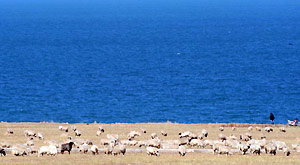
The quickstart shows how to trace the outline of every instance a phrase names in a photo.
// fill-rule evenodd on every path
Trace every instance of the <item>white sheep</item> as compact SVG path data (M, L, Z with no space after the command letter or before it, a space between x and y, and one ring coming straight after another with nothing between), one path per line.
M162 130L161 133L163 136L167 136L167 132L166 132Z
M39 139L40 140L44 140L44 135L43 137L42 133L38 132L37 135L37 136Z
M99 154L99 149L97 145L92 145L91 150L92 154L95 155L95 154Z
M160 156L158 149L154 147L148 147L146 148L147 154L153 156L151 155Z
M285 127L280 127L280 132L286 132L286 131Z
M256 154L260 155L261 151L261 149L260 145L256 144L252 144L250 147L250 151L252 154Z
M59 130L61 131L68 132L69 127L67 126L59 126Z
M152 133L151 136L152 139L154 139L158 137L156 133Z
M48 154L49 152L49 146L44 146L40 147L40 148L38 152L38 156L39 158L41 154L42 157L44 154Z
M100 131L103 133L104 133L104 128L101 126L99 126L98 129Z
M48 146L49 152L48 150L48 155L55 156L57 155L58 151L57 152L57 147L55 145L51 144Z
M220 132L221 131L224 131L224 127L219 127Z
M75 135L75 136L79 136L80 138L81 134L81 131L77 130L74 131Z
M253 129L252 125L251 127L250 125L248 128L248 131L252 131Z
M85 143L79 146L79 152L87 153L88 151L88 144Z
M101 136L102 132L103 131L97 130L96 135L97 136Z
M181 156L185 156L186 152L186 148L183 146L179 146L178 148L178 152L180 155Z
M255 128L257 129L255 130L260 132L261 131L261 127L256 126L258 127Z

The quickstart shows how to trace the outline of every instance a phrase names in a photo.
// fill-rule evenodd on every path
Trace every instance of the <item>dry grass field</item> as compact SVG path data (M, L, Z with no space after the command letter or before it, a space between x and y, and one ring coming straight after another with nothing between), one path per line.
M178 139L178 132L190 131L198 134L204 128L209 131L208 139L217 139L220 132L218 128L222 125L225 129L222 133L228 136L232 134L238 137L240 134L248 132L248 124L187 124L165 123L149 123L127 124L123 123L109 124L100 124L96 123L90 124L72 124L50 123L8 123L2 122L0 125L0 142L7 142L12 145L17 144L24 144L27 140L24 135L24 130L28 129L37 132L42 132L46 140L56 140L62 142L66 139L64 132L59 131L58 127L61 125L75 125L82 133L81 139L89 139L101 148L100 141L101 138L106 138L106 134L118 134L121 139L126 139L128 133L132 130L140 131L142 128L148 131L141 136L136 138L136 140L143 140L150 139L151 133L157 133L159 137L164 140L168 139L173 140ZM300 164L300 154L294 152L288 157L279 152L276 156L267 155L263 153L261 156L249 155L243 156L237 153L231 156L218 156L211 153L187 153L186 157L181 157L176 153L161 153L161 156L157 157L153 156L147 156L146 152L138 153L129 152L124 156L115 156L100 154L95 156L90 153L85 154L76 152L74 152L70 155L66 154L62 155L60 154L54 157L49 156L37 157L37 154L21 157L17 157L10 154L4 157L0 157L0 164L256 164ZM262 133L266 135L268 141L274 139L286 142L291 149L291 143L300 143L299 132L300 134L300 128L296 127L286 127L287 132L285 133L279 131L279 127L284 126L285 125L272 125L274 132L268 133L264 131L259 132L254 129L252 132L253 138L258 139ZM103 126L105 131L100 137L95 135L99 125ZM14 134L9 136L5 135L7 128L10 128L14 130ZM45 145L42 140L34 140L36 146L40 146ZM168 136L163 136L160 134L161 130L168 132ZM69 131L67 134L75 138L73 131ZM233 126L237 127L235 131L230 128ZM263 128L267 125L258 125ZM251 125L255 127L257 125Z

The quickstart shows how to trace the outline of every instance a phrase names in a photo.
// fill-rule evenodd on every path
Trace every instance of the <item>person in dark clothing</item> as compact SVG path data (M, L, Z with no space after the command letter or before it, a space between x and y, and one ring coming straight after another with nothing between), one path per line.
M272 112L271 114L270 112L270 119L272 124L274 124L274 121L275 117Z

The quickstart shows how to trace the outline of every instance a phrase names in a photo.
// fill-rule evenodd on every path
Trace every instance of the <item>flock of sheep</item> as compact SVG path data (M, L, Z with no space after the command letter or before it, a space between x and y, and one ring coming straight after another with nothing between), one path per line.
M141 148L145 148L146 153L149 155L159 156L161 150L168 149L172 149L179 153L180 156L185 156L188 151L193 153L193 148L202 148L210 151L214 154L219 154L232 155L235 151L242 155L249 154L260 155L263 151L267 154L274 155L278 152L281 152L288 156L292 153L286 142L266 139L266 136L261 136L260 139L253 139L252 132L255 131L266 131L267 133L271 133L275 130L271 127L265 127L264 130L260 127L248 127L248 131L238 137L233 135L227 136L223 135L224 127L219 128L220 133L217 140L208 139L210 133L204 128L200 133L196 134L189 131L181 132L178 135L178 139L172 140L164 140L160 139L157 133L152 133L148 140L134 140L139 136L146 136L147 131L144 128L139 131L130 131L127 136L127 139L119 139L119 134L107 134L105 139L102 136L104 132L103 127L99 126L95 134L97 136L101 136L100 144L104 146L101 150L90 140L80 139L81 133L74 125L69 128L68 126L59 126L59 131L66 132L74 131L75 139L71 136L67 136L65 142L61 143L54 140L46 140L41 132L35 132L31 130L25 130L24 134L27 140L26 144L17 144L11 145L6 142L0 142L0 155L4 157L9 150L13 156L23 156L37 153L38 157L46 155L55 156L59 153L63 154L66 152L70 153L75 150L84 153L92 152L93 156L102 152L109 155L125 155L128 147L131 146L135 146ZM42 142L47 145L36 147L34 141L36 140L44 141ZM13 136L14 132L12 129L8 129L5 135ZM292 148L298 150L300 147L298 144L292 144ZM167 131L161 131L161 136L168 136ZM286 132L285 127L280 127L280 132ZM232 126L232 131L236 131L236 128Z

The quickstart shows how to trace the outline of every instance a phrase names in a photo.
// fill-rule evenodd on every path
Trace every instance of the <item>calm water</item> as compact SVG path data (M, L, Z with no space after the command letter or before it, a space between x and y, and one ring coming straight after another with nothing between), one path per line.
M299 118L300 106L300 1L296 0L87 0L83 1L71 0L0 0L0 121L20 122L24 121L91 122L95 121L104 123L121 122L150 122L211 123L220 122L267 123L270 111L276 115L275 123L286 123L287 119Z

